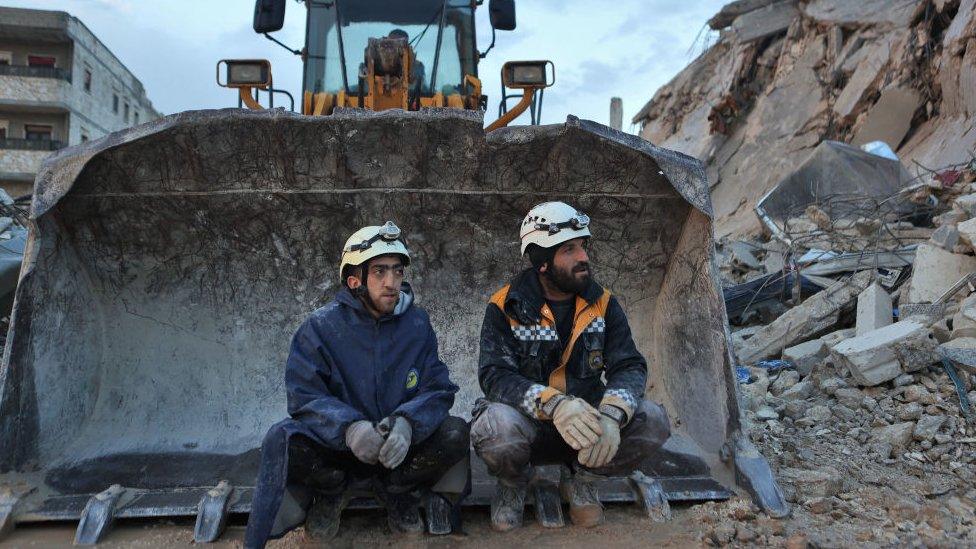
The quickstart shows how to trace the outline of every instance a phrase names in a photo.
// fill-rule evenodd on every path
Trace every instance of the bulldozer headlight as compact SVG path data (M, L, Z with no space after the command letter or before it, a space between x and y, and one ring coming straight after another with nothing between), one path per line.
M223 87L236 88L249 87L266 88L271 86L271 69L270 62L266 60L232 60L226 59L217 62L217 84ZM221 81L221 64L226 65L225 80Z
M551 86L554 82L555 76L554 64L550 61L542 60L540 61L514 61L505 63L502 69L502 76L505 86L511 88L542 88Z

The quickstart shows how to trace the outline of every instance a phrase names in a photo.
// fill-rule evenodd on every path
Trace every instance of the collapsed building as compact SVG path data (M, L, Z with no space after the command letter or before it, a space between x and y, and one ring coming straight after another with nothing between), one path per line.
M888 143L913 175L970 160L976 141L976 94L971 93L976 85L976 3L972 0L916 0L847 2L843 0L738 0L726 6L708 22L719 34L719 40L654 95L632 120L641 126L640 135L656 145L688 154L705 162L716 212L716 236L756 234L762 225L752 211L758 200L795 169L825 139L860 145L878 140Z

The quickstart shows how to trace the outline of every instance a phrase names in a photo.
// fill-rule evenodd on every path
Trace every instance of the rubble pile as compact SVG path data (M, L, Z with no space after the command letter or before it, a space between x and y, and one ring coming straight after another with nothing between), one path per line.
M976 96L972 91L976 69L976 0L907 0L896 2L881 0L735 0L708 22L719 34L718 40L658 92L632 120L641 124L641 135L655 144L700 158L706 164L716 215L716 235L742 237L757 235L763 226L752 211L765 194L798 167L827 139L859 147L878 140L887 143L897 153L911 176L926 180L946 168L971 161L976 141ZM873 227L842 227L850 236ZM909 226L896 226L897 230L912 232ZM925 240L926 235L904 235Z
M727 292L740 385L740 404L754 441L771 461L795 510L787 525L779 527L757 519L742 522L738 504L712 506L702 542L707 544L754 543L804 547L861 544L924 546L970 545L976 542L976 255L974 251L976 219L976 169L968 165L944 184L941 173L897 193L905 203L921 206L898 216L863 217L863 223L878 228L915 219L919 227L902 225L885 232L916 231L891 243L882 237L868 240L846 254L833 251L858 241L822 221L825 208L807 207L799 219L821 232L814 249L788 229L766 241L725 241L723 273L752 280L730 288L745 288L761 298L755 283L789 279L804 282L808 272L824 288L793 292L789 282L773 299L780 311L734 315L736 294ZM765 271L773 251L783 255L770 271ZM854 255L859 261L836 261ZM896 267L892 257L904 261Z

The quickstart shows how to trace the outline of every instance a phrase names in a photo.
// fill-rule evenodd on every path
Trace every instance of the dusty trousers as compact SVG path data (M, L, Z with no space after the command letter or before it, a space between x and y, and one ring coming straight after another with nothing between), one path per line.
M434 486L449 469L467 456L470 444L468 423L459 417L448 416L428 438L412 446L403 462L391 471L380 465L370 465L360 462L349 450L341 451L325 447L303 433L307 431L293 419L286 419L271 427L262 443L261 462L245 537L245 548L263 547L269 539L278 538L304 522L305 513L312 504L316 494L337 494L343 492L351 480L370 479L384 491L391 493L403 493ZM470 489L469 484L462 493L446 495L450 502L457 506Z
M609 476L626 475L635 470L643 459L662 445L671 434L667 413L661 405L646 400L641 403L633 419L621 429L621 441L617 453L605 467L590 469L583 466L577 460L578 452L570 447L562 438L551 422L530 418L514 408L505 404L480 399L475 405L470 436L476 452L485 463L489 472L507 485L518 486L526 484L531 478L533 465L564 463L575 469L584 469L598 475Z

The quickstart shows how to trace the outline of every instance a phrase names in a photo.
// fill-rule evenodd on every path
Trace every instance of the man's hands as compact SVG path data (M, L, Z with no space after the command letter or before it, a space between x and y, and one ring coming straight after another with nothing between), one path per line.
M599 422L602 428L602 434L597 442L593 445L580 451L578 455L578 459L581 464L590 468L597 468L602 467L609 463L617 453L620 442L620 429L618 421L606 415L601 414Z
M566 395L559 403L552 414L553 424L564 440L575 450L587 449L597 443L603 433L599 412L582 399Z
M379 452L379 462L388 469L392 469L400 465L406 456L410 447L412 436L412 430L408 421L402 416L388 417L381 421L379 427L381 431L388 431L388 435Z
M378 462L388 469L392 469L401 464L409 450L412 437L412 430L408 421L400 416L384 418L376 427L369 420L363 420L352 423L347 429L345 435L345 442L357 459L364 463L373 465Z
M357 459L366 464L376 464L382 447L384 443L383 437L379 434L370 421L365 420L361 420L353 423L348 427L345 433L345 442Z

